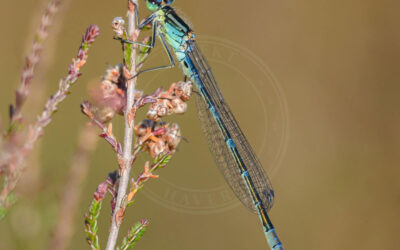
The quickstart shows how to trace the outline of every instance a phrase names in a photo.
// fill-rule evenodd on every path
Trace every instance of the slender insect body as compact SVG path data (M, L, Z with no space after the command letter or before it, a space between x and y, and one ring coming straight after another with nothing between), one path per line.
M172 8L168 6L163 6L157 13L158 31L161 36L164 36L167 42L172 49L177 59L180 63L185 75L190 77L194 67L190 67L187 56L187 51L189 47L189 43L194 37L194 33L190 28L175 12Z

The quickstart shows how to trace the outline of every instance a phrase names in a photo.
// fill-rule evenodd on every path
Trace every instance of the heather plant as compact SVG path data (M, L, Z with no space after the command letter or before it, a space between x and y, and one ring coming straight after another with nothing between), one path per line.
M32 151L40 137L43 135L45 129L51 121L54 113L57 111L59 105L67 96L70 92L71 87L81 75L81 69L87 62L89 49L99 34L99 28L95 25L89 26L83 36L76 58L74 58L68 68L68 73L66 77L60 80L57 92L48 99L42 112L38 116L35 122L29 124L25 119L22 110L24 105L29 97L31 83L34 76L35 69L39 63L43 44L48 35L48 29L51 24L60 4L61 0L51 0L47 6L43 15L42 14L40 25L35 35L30 54L26 58L24 67L21 74L20 86L16 92L15 103L10 105L9 112L10 124L2 134L1 146L0 165L0 219L3 218L8 210L16 200L14 191L18 182L26 167L26 159Z
M110 145L116 156L118 169L106 175L105 181L98 185L88 211L85 216L85 229L88 243L92 249L100 249L98 219L107 193L111 198L111 224L106 249L116 249L119 229L130 207L134 204L135 197L149 179L157 179L156 171L167 166L182 139L179 124L163 122L163 118L175 114L182 114L186 112L187 106L186 102L190 99L192 92L192 85L191 81L173 83L166 91L160 88L149 94L137 89L138 74L150 52L150 48L122 42L122 63L107 68L102 80L90 90L91 102L84 100L81 104L81 112L89 118L89 122L79 133L77 148L72 160L70 168L61 197L59 215L49 245L49 249L66 249L74 230L73 220L79 205L82 185L87 177L90 156L96 148L96 127L101 130L100 136ZM0 141L0 189L0 219L4 217L16 199L14 191L27 165L26 161L58 109L59 105L70 93L71 87L81 75L81 69L87 62L89 49L99 34L99 28L95 25L89 26L83 36L77 55L69 66L67 76L60 80L58 91L47 100L42 111L34 122L30 123L24 118L23 107L30 95L31 82L35 75L35 69L40 62L40 57L44 42L48 35L48 29L59 8L61 0L51 0L46 8L35 36L31 51L27 57L22 71L20 86L16 92L15 103L10 106L10 125L6 126ZM112 22L112 28L115 34L114 38L117 43L124 40L138 41L140 31L136 26L138 2L134 0L128 0L127 25L122 17L116 17ZM150 221L146 219L142 219L130 228L120 243L117 249L131 249L143 235ZM124 117L124 133L122 142L113 134L113 118L118 115ZM152 159L144 163L142 172L137 176L132 176L131 170L139 154L146 154ZM136 117L139 111L146 109L147 119L137 122ZM145 37L140 43L150 44L150 37ZM5 127L0 123L0 128Z
M150 49L127 43L122 43L123 62L107 69L102 81L92 92L93 104L88 101L81 102L81 111L102 131L100 135L110 145L116 155L118 166L117 170L109 174L105 181L98 185L88 212L85 217L85 228L88 242L92 249L100 249L98 233L98 220L107 192L111 197L111 207L112 211L110 232L108 237L106 249L115 249L120 226L127 214L127 209L133 205L135 196L143 187L148 180L158 178L155 171L166 166L175 152L181 140L181 132L178 124L162 122L162 118L171 115L184 113L187 108L187 102L192 94L192 82L173 83L168 90L157 89L153 94L145 94L140 90L136 89L138 79L137 74L150 53ZM112 25L117 40L127 40L138 41L140 31L136 26L136 9L138 5L137 1L128 0L127 27L123 18L118 17L113 20ZM142 219L130 229L118 248L119 249L131 249L144 233L149 223L148 219ZM113 132L112 118L116 115L124 115L124 134L123 143L119 142ZM130 176L131 170L140 153L148 153L152 160L145 163L143 172L135 177ZM146 107L148 108L146 120L136 123L137 112ZM141 43L148 44L150 40L147 36Z

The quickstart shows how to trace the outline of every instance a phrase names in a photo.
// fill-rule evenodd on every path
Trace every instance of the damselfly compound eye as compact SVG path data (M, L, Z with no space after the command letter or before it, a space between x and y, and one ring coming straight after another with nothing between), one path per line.
M160 0L146 0L146 6L149 11L156 11L161 5L162 1Z

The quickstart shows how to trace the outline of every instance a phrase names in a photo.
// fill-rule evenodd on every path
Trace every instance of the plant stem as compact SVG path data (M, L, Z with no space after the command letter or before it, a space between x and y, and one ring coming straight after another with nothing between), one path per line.
M23 163L25 159L33 149L38 139L42 136L47 125L52 121L52 117L59 105L67 96L71 87L81 75L81 68L86 64L88 57L88 50L95 41L96 38L99 34L99 29L97 25L91 25L87 28L86 32L82 38L81 45L79 49L77 57L73 59L72 63L69 65L68 76L61 80L60 79L59 88L55 95L52 95L46 103L43 111L39 116L34 124L30 126L27 138L25 144L13 150L8 158L4 159L0 158L0 162L2 166L4 165L8 167L8 176L0 192L0 218L2 217L3 211L11 205L8 200L10 194L14 189L21 176Z
M16 101L15 106L12 106L10 116L10 127L8 131L10 133L14 133L12 126L19 126L22 121L22 115L21 111L24 104L28 96L30 91L30 87L34 74L36 68L41 58L41 53L43 49L43 44L48 36L48 30L52 23L54 18L58 11L59 4L63 1L57 0L52 0L48 3L43 15L42 15L40 24L39 28L36 32L34 40L32 45L32 49L31 53L26 58L25 64L21 75L20 86L16 93Z
M120 168L120 179L115 208L112 216L110 232L106 248L108 250L114 250L115 248L121 221L118 217L122 214L124 214L122 203L126 195L129 182L130 173L132 161L132 148L134 128L134 123L130 114L135 101L134 99L134 95L136 83L136 78L130 79L132 77L127 77L127 97L126 109L124 114L125 122L123 153L122 160L123 164ZM128 0L128 35L129 39L136 40L136 19L133 2L138 6L137 0ZM126 45L131 47L130 61L125 61L125 66L129 65L128 71L130 76L136 75L136 46Z

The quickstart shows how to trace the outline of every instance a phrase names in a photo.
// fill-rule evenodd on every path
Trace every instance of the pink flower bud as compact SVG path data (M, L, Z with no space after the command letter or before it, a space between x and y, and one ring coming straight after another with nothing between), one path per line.
M99 185L97 188L96 192L94 194L94 198L98 201L103 200L105 198L107 191L108 186L107 182L104 182L100 184Z

